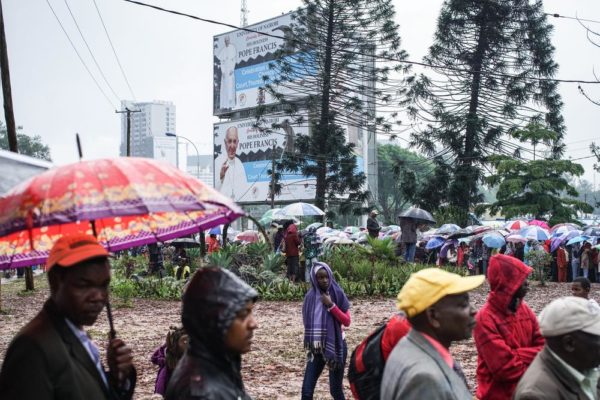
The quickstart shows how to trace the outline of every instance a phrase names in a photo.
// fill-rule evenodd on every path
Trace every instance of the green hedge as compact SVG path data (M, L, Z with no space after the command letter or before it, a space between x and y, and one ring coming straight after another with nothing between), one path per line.
M401 263L393 254L394 243L390 240L371 240L368 246L337 247L327 251L322 260L330 265L337 280L349 298L366 297L395 297L411 274L430 265ZM257 289L262 300L293 301L302 300L309 287L308 283L292 283L286 279L283 264L284 258L273 254L269 247L261 244L255 244L246 246L229 246L220 252L207 257L203 260L199 258L192 270L209 265L219 265L229 269ZM114 263L115 271L111 285L112 293L122 301L122 305L130 305L133 298L142 298L176 300L180 299L185 282L169 277L163 278L139 276L135 274L145 270L145 260L140 257L122 257ZM464 275L467 271L451 267L443 267L448 271Z

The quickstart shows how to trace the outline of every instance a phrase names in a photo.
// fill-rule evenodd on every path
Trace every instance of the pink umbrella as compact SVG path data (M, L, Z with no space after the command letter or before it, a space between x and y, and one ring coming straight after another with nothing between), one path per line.
M510 221L505 224L505 229L512 230L519 230L528 226L529 225L526 221L522 220L517 220L513 221Z
M247 242L251 243L256 242L259 240L259 233L256 231L251 230L247 230L245 231L240 233L236 236L236 240L244 241Z
M550 229L548 224L547 222L535 219L530 221L529 220L529 225L536 226L538 226L544 229L548 230Z
M562 232L567 232L580 229L579 225L572 223L561 223L554 225L551 229L551 231L554 235L555 231L556 231L560 229Z

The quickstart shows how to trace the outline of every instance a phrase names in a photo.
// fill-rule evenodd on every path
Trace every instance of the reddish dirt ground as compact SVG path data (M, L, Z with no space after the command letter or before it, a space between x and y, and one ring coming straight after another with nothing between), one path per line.
M257 303L255 310L260 328L256 332L252 352L243 358L243 372L246 387L254 399L290 399L300 397L305 357L302 347L302 335L301 302L265 302ZM135 399L157 398L152 395L156 370L149 360L153 350L161 344L169 326L179 324L180 302L143 300L135 300L132 307L114 307L115 326L119 336L133 348L139 376ZM0 363L11 339L23 325L38 312L48 294L47 288L42 279L37 281L38 289L33 295L21 296L18 292L24 285L22 281L1 286L2 309L6 312L0 315L0 325L2 329L0 336ZM352 324L346 332L349 349L353 349L366 335L384 321L395 311L394 299L353 299L351 308ZM526 300L537 314L552 299L569 294L569 284L550 283L545 288L533 283ZM452 353L461 363L471 387L475 387L476 350L472 339L453 346ZM101 315L97 324L87 330L101 347L108 331L105 315ZM326 371L317 384L315 399L330 399ZM472 302L478 308L482 306L489 288L485 286L472 293ZM598 293L600 286L595 284L591 292ZM347 398L351 398L346 381Z

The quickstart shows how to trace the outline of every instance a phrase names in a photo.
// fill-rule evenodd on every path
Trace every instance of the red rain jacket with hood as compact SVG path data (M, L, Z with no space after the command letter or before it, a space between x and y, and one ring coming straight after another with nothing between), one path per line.
M491 291L485 304L477 314L476 318L477 324L474 330L474 337L478 353L477 374L477 398L484 400L502 400L511 399L519 380L544 344L544 340L540 333L536 316L525 302L521 301L515 313L509 310L509 305L514 295L530 273L532 269L519 260L513 257L500 254L492 257L487 275Z

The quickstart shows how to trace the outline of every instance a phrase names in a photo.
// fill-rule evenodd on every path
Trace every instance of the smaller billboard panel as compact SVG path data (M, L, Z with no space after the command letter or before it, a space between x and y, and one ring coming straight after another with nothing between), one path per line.
M213 54L214 69L213 73L214 83L214 100L213 115L220 115L255 107L261 104L274 104L276 100L262 89L264 85L263 77L267 76L273 79L273 70L268 66L276 57L276 53L284 43L284 36L289 33L289 27L292 20L290 13L246 27L250 31L238 30L223 34L214 37ZM263 32L274 36L268 36L261 34Z
M177 139L174 137L152 137L153 143L153 158L159 160L164 160L169 163L177 167L177 150L176 143Z
M287 117L274 117L265 117L266 126L270 127L274 124L282 125L281 129L274 129L270 132L262 132L254 126L256 122L254 118L215 124L214 129L214 176L215 188L235 201L242 203L250 203L270 201L270 194L271 177L268 172L272 166L273 158L277 159L281 157L284 151L293 152L294 140L296 134L308 135L309 131L307 126L290 124ZM284 174L279 181L282 187L280 195L276 197L276 201L294 201L315 199L315 179L295 174Z

